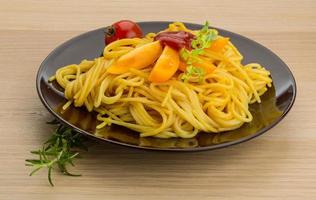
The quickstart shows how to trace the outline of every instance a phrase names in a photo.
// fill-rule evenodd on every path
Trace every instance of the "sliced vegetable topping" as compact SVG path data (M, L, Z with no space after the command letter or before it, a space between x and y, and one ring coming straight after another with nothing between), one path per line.
M191 43L195 36L192 34L188 32L182 31L178 31L174 32L162 32L155 36L154 40L158 40L160 41L162 45L167 45L170 47L174 48L175 50L179 50L182 48L192 49L191 48Z
M161 54L162 50L162 46L159 41L155 41L144 45L133 50L122 56L115 62L109 67L107 71L112 74L121 74L126 72L131 68L141 69L151 65L152 64L156 61Z
M229 38L219 38L214 41L212 43L210 47L205 50L215 51L213 52L218 52L222 51L227 44L228 44L229 40Z
M210 62L202 58L200 58L200 59L193 63L192 62L192 66L194 66L198 68L200 68L204 70L205 74L209 74L213 72L216 68L216 66ZM182 61L180 61L179 70L185 72L188 65L186 65L188 64Z
M149 81L158 83L167 81L168 80L175 74L179 66L179 63L180 59L178 51L177 51L169 46L165 46L163 51L161 55L154 66L149 76Z
M153 42L147 44L132 50L119 58L108 68L108 72L112 74L121 74L127 72L131 68L141 69L151 65L157 60L149 76L149 81L156 82L164 82L170 79L175 74L178 69L184 72L181 80L188 81L192 77L198 77L201 81L205 74L212 73L216 68L214 64L209 60L205 59L204 54L206 51L221 52L229 42L229 38L218 38L218 32L214 29L210 29L207 21L202 29L195 35L185 31L173 31L162 32L155 36ZM142 35L141 31L138 25L128 20L124 20L114 24L109 30L110 32L114 30L114 34L111 38L107 38L109 42L119 39L129 37L138 37Z

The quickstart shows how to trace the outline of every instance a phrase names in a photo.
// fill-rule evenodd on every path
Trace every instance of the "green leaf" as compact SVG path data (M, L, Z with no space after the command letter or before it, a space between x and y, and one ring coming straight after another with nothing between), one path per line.
M211 43L217 38L217 31L213 29L209 29L209 25L208 22L206 22L202 29L199 31L195 39L196 40L193 40L191 44L194 49L204 49L210 47Z
M191 65L186 68L186 72L182 75L181 79L186 82L192 77L198 77L200 82L201 80L202 82L204 75L205 77L205 72L202 68L196 67L192 65Z
M41 166L40 166L36 168L28 175L31 176L42 168Z
M55 186L54 185L52 181L51 176L52 167L48 167L48 180L51 186Z

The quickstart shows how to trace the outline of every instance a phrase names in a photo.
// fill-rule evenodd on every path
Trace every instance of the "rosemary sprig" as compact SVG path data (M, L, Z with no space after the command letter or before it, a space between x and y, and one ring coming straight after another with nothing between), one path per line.
M79 152L75 151L75 149L82 149L87 150L87 148L83 143L83 139L84 139L81 135L70 128L61 124L55 120L47 123L52 124L58 124L58 128L54 131L51 137L44 143L40 149L35 151L31 151L31 153L38 156L38 159L26 159L26 166L33 167L33 171L30 174L30 176L34 175L38 171L47 167L48 171L48 180L51 186L54 186L52 179L52 171L56 166L64 175L73 176L81 176L80 174L76 174L70 173L67 169L67 165L75 166L73 160L79 156Z

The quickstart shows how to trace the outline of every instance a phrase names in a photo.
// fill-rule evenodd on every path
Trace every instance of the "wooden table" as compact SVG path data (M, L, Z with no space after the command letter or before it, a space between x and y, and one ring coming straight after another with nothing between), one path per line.
M293 1L252 0L246 1L221 0L215 1L206 0L114 1L98 0L80 1L36 1L0 0L0 59L1 63L0 124L0 199L30 199L34 200L59 199L201 199L316 199L316 37L316 0ZM87 153L83 153L83 159L78 160L74 171L82 173L83 177L69 177L54 173L55 187L49 187L46 171L40 172L33 177L27 176L30 169L24 166L24 159L31 157L29 151L37 148L49 137L52 127L44 123L52 118L40 102L35 90L35 76L40 63L52 49L66 40L80 33L106 25L123 18L139 21L152 20L175 20L202 23L207 19L213 25L242 34L255 40L271 49L289 65L295 76L298 86L298 94L296 102L291 112L277 127L257 139L221 150L190 153L167 153L137 150L109 144L99 143L94 144Z

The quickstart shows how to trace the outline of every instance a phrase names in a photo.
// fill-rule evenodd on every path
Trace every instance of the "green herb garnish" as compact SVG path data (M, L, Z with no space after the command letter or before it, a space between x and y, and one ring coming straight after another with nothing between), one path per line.
M181 79L184 81L188 81L190 77L194 76L198 76L200 80L202 80L205 74L204 70L198 67L194 66L193 62L194 63L200 61L199 56L204 54L204 49L209 48L214 40L216 40L218 35L217 31L213 29L209 29L209 24L206 20L206 22L202 29L197 33L196 37L191 43L192 49L191 51L184 48L180 51L180 55L183 60L185 61L188 66L186 69L185 73L182 75Z
M202 79L205 75L205 71L201 68L195 67L192 65L191 65L186 68L186 72L182 75L181 79L186 82L190 78L195 76L199 78L199 81L202 81Z
M217 39L218 34L216 30L212 29L209 29L209 23L206 21L205 25L203 27L197 34L196 38L192 41L191 45L194 50L203 50L210 47L212 42Z
M73 149L78 148L87 150L83 143L83 138L81 134L75 132L75 131L68 127L60 124L56 120L48 123L51 124L59 124L57 129L53 133L53 134L43 145L41 149L35 151L31 151L32 154L38 155L38 159L26 159L26 166L30 166L35 169L30 173L30 177L31 176L41 169L46 168L48 169L48 180L51 186L54 186L51 175L52 173L52 169L56 167L65 175L74 176L80 176L80 174L74 174L70 173L67 169L67 165L75 166L73 160L78 157L79 153Z

